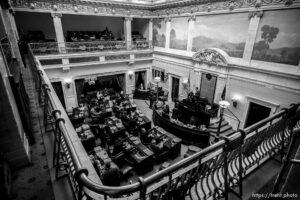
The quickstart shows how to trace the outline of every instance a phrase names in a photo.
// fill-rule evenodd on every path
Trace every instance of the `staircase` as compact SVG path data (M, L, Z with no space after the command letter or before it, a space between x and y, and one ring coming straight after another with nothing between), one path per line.
M221 123L220 132L220 136L228 136L234 133L235 132L237 132L231 127L233 126L230 126L228 122L223 119ZM216 135L218 130L219 123L219 119L211 122L209 127L208 128L210 132L212 135Z

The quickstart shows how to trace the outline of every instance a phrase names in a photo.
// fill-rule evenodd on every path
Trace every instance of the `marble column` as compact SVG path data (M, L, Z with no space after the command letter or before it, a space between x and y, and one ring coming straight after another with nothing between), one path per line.
M152 41L153 43L153 19L151 19L153 18L149 19L149 26L148 24L149 30L149 32L148 35L149 33L148 37L149 45L150 43L152 47L153 46Z
M56 36L56 40L58 44L59 52L62 53L66 53L65 44L63 29L61 20L62 16L62 13L51 13L51 15L53 19L54 27Z
M192 51L192 46L193 36L194 26L196 18L196 16L194 15L192 16L190 16L188 20L188 31L187 46L187 51Z
M124 33L126 45L128 50L130 50L132 45L131 42L132 44L132 17L125 17L124 20Z
M9 9L4 9L0 7L0 12L1 16L5 31L7 35L11 48L12 53L12 57L16 58L20 67L22 67L24 66L19 48L18 44L19 38L19 37L15 21L14 16L12 11L11 13Z
M168 90L169 88L168 102L172 102L172 78L171 74L168 74Z
M171 17L170 19L169 17L165 19L166 27L166 34L165 32L166 37L166 41L165 48L167 48L167 50L170 46L170 38L171 24Z
M250 23L249 24L248 34L247 37L244 51L243 55L243 59L249 61L250 63L252 55L255 42L256 36L258 29L260 20L263 15L263 11L251 11L249 14Z

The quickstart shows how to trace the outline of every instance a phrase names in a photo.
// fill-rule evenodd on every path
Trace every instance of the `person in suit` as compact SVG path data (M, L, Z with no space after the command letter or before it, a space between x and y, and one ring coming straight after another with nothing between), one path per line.
M198 87L196 87L195 94L195 98L198 99L200 98L200 91Z
M161 153L163 150L163 141L157 141L156 139L152 139L150 145L151 148L156 155Z
M121 102L122 101L124 101L125 97L123 89L120 93Z
M156 99L156 96L152 93L151 92L149 97L150 103L149 108L151 108L152 110L153 106L153 105Z
M105 165L104 169L102 173L102 181L104 185L111 186L120 186L121 181L121 177L122 173L118 167L116 166L112 168L111 163L111 161L105 161Z

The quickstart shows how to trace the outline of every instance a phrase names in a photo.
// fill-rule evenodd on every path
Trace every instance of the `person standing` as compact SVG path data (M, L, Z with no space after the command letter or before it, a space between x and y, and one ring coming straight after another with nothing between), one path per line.
M150 103L149 108L152 109L153 108L153 104L155 100L155 95L151 92L149 96Z

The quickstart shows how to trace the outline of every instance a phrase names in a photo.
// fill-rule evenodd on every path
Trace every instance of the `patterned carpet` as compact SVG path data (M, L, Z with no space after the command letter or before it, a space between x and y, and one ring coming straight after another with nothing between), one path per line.
M31 150L30 150L32 162L31 165L13 172L12 173L12 199L23 200L53 200L54 196L51 183L49 169L47 163L45 149L42 135L40 129L40 121L43 119L39 119L38 112L38 108L37 95L34 84L33 78L29 69L25 68L23 71L23 77L25 85L26 90L30 100L30 104L32 117L33 132L36 143L30 146Z

